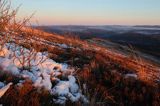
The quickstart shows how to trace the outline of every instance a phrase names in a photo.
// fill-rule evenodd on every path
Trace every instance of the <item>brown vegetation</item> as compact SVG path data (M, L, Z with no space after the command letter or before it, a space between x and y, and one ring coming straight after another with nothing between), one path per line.
M140 105L145 105L143 106L149 105L158 106L158 105L160 102L159 94L160 94L159 86L154 87L147 84L141 81L131 77L127 78L124 77L125 73L132 73L132 71L124 69L123 67L113 64L109 59L107 64L106 64L102 62L107 60L107 59L103 57L99 56L96 56L96 59L89 64L90 65L86 67L80 71L78 75L80 80L82 81L82 85L84 82L87 86L88 92L91 100L95 95L96 92L96 98L95 103L100 102L104 105L127 105L131 106Z
M19 60L21 64L23 69L32 67L31 60L36 58L35 51L42 52L49 51L49 57L57 62L61 62L66 63L70 65L76 69L75 77L76 76L83 93L87 96L90 101L90 105L104 106L109 105L133 106L140 105L148 106L152 105L155 106L159 106L160 102L160 87L159 83L155 83L157 71L158 70L154 70L154 67L144 61L139 60L135 60L129 57L122 57L122 55L117 55L116 53L110 52L103 48L96 45L93 45L79 39L75 38L69 38L57 35L49 34L42 31L26 27L25 26L28 19L26 19L20 23L15 23L15 15L16 11L9 12L10 8L10 4L8 7L4 8L5 3L1 0L0 3L0 11L2 14L0 17L0 42L1 48L7 42L13 42L20 46L27 48L29 50L27 58L25 55L24 48L20 50L23 56L23 60L19 59L15 54L15 59ZM15 85L12 86L0 100L0 104L3 104L7 106L37 106L41 105L48 106L55 105L52 100L52 97L49 92L42 89L38 89L33 86L31 81L25 81L22 86L16 85L20 78L9 74L5 74L1 72L2 68L0 68L0 81L6 81L6 83L12 81ZM129 73L134 73L138 75L138 79L132 77L126 78L125 75ZM81 103L71 103L69 100L66 105L84 105ZM69 48L62 48L55 44L66 44ZM10 36L4 36L9 34L13 36L11 41ZM152 78L145 80L149 76L153 76ZM95 48L99 48L99 50L95 50ZM43 62L42 60L39 64Z

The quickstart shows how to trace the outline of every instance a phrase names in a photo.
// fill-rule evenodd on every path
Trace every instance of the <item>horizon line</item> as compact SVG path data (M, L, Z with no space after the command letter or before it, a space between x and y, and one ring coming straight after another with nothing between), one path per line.
M116 24L110 24L98 25L100 24L91 25L87 24L89 25L85 24L56 24L50 25L52 24L44 25L38 25L34 24L31 26L160 26L160 24L158 25L154 24L150 25L152 24L136 24L130 25Z

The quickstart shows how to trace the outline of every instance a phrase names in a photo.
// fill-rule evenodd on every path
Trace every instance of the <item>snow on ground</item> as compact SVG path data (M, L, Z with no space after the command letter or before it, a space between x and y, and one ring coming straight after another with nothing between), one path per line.
M53 42L51 42L41 38L34 38L36 39L31 39L36 42L37 41L43 44L48 45L53 47L57 46L64 49L70 48L74 48L73 47L65 44L61 44Z
M53 99L53 100L56 104L57 102L61 104L63 104L66 102L63 100L67 100L68 97L71 101L75 102L78 101L81 97L81 93L79 92L79 88L77 84L76 85L76 81L75 77L74 77L70 75L69 77L68 75L68 79L70 80L66 81L59 81L59 83L55 86L57 87L55 87L51 90L51 94L56 95L58 95L58 101L57 99Z
M127 74L126 73L125 78L133 78L137 79L139 77L135 74Z
M3 86L1 87L0 88L0 99L10 87L12 84L13 83L10 83L5 86L6 85L2 82L0 82L0 86Z
M0 82L0 88L4 87L6 85L2 82Z
M82 95L78 85L75 78L72 74L74 71L74 69L69 67L67 64L63 64L57 63L54 61L48 58L47 57L47 56L42 53L35 53L36 57L35 57L29 62L34 65L28 70L27 69L22 69L22 65L21 63L23 59L25 60L26 64L24 64L26 68L27 66L28 68L28 62L29 50L25 49L23 49L25 53L24 57L21 53L23 51L22 50L20 46L15 46L15 44L6 44L0 52L0 66L4 72L10 73L14 75L16 75L25 79L29 79L32 80L34 86L40 88L45 88L45 89L50 91L52 95L58 96L56 97L58 98L53 98L53 101L58 104L63 104L67 101L65 100L70 100L73 102L75 102L81 99L83 102L87 102L87 99ZM66 77L67 80L62 80L57 76L61 76L59 75ZM56 82L58 83L54 86L53 87L52 82ZM18 85L22 85L22 82L24 81L19 81ZM0 83L0 86L4 86L4 85ZM66 45L61 45L64 47L66 47ZM41 64L40 61L43 61ZM69 72L69 76L68 74Z

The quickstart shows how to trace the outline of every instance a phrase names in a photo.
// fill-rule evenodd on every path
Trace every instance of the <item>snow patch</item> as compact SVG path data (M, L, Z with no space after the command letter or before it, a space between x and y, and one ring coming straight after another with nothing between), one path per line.
M69 77L68 75L68 81L61 81L51 90L51 94L53 95L57 95L57 98L54 98L53 101L58 104L65 104L68 99L72 101L72 102L76 102L77 101L81 98L85 98L84 97L80 92L78 85L76 84L76 80L74 76L70 75Z
M10 83L0 89L0 98L3 96L10 87L12 84L13 83Z
M126 73L125 78L133 78L137 79L139 77L135 74L127 74Z
M4 87L6 85L2 82L0 82L0 88Z
M29 79L32 81L34 86L40 88L44 88L47 90L49 90L52 95L57 96L57 98L53 98L54 103L63 104L68 100L75 102L81 99L83 100L87 100L82 94L77 83L75 77L71 74L73 74L75 70L74 69L69 67L67 64L63 64L57 63L51 59L47 58L44 54L39 52L37 53L36 54L36 58L31 61L31 65L32 64L34 65L28 68L30 69L23 69L18 59L13 58L13 54L17 56L19 59L23 59L22 55L24 55L20 53L21 47L16 46L16 48L15 48L15 44L9 44L9 43L5 45L2 51L0 51L0 67L2 67L2 71L5 72L10 73L14 75L16 75L24 79L17 84L19 86L23 86L22 82L24 82L24 80ZM0 87L4 87L6 91L9 88L10 84L6 86L6 87L4 85L3 83L0 83ZM67 80L68 81L59 79L59 76L67 77L69 79ZM27 57L29 55L26 53L30 51L24 48L25 55ZM42 60L42 56L45 61L40 64L36 65L38 63ZM67 45L63 44L62 45L58 45L64 48L67 48ZM57 84L54 86L53 87L52 82L56 82Z

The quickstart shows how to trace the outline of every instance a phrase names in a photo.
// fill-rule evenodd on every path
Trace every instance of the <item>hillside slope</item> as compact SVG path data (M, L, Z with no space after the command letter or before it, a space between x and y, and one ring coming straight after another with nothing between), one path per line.
M8 51L6 55L10 56L9 53L12 52L7 45L14 47L14 45L19 44L15 47L21 48L21 47L25 48L24 53L33 49L36 50L32 53L34 54L35 52L40 53L40 58L44 52L48 54L42 58L46 58L45 61L38 65L31 67L19 67L15 65L17 67L16 70L18 70L17 75L6 75L6 69L8 70L7 73L14 70L8 67L4 59L7 58L8 63L10 65L9 59L13 59L9 57L3 56L0 64L3 74L0 74L1 76L0 81L4 83L9 82L13 82L12 86L5 94L0 100L0 104L9 105L14 104L23 105L28 98L31 104L38 105L53 105L57 104L76 105L131 105L156 105L160 103L160 92L159 88L160 82L160 68L140 58L132 58L120 53L121 52L116 52L98 45L89 43L76 38L70 37L65 37L54 34L47 33L42 31L28 28L22 28L22 34L16 34L14 40L6 45L5 51ZM45 88L45 94L43 89L41 89L39 93L35 95L37 87L39 88ZM17 96L17 99L9 99L11 94L11 97ZM32 99L27 96L35 96L36 98ZM19 83L21 87L16 88ZM35 64L38 60L34 61L35 63L30 63ZM18 102L21 97L22 101ZM55 77L47 77L52 75ZM38 73L41 75L37 77ZM35 67L38 68L35 71ZM20 74L23 77L19 77ZM51 66L46 65L50 64Z
M159 71L160 71L158 63L156 66L153 62L153 64L145 59L141 58L138 57L138 56L134 58L126 55L121 52L117 52L113 50L115 49L104 48L106 47L99 45L98 46L96 42L94 43L90 43L84 40L84 41L73 37L71 36L67 37L54 34L45 33L44 31L45 35L44 33L45 36L37 35L43 39L39 40L42 42L40 43L48 44L48 46L52 46L50 45L56 46L54 45L62 47L64 49L69 49L67 48L74 49L80 49L79 52L83 51L87 51L96 52L92 54L95 56L97 52L97 54L102 54L114 61L116 65L117 64L122 65L122 67L129 68L127 69L133 70L137 72L145 70L144 71L148 72L148 70L149 70L154 73L155 73L155 79L153 77L151 74L152 77L151 79L154 80L156 80L156 77L158 80L159 75ZM146 79L150 77L148 76L146 76ZM146 74L146 75L150 75L150 74ZM64 52L67 53L67 52L68 51ZM74 58L76 58L75 56ZM141 77L140 75L139 77ZM152 80L148 80L150 81ZM78 55L78 52L77 53Z

